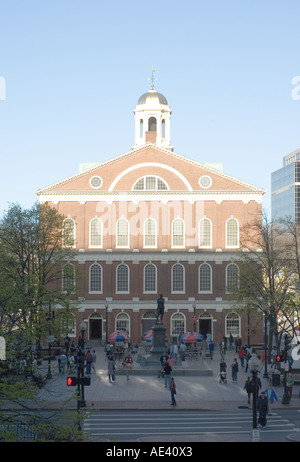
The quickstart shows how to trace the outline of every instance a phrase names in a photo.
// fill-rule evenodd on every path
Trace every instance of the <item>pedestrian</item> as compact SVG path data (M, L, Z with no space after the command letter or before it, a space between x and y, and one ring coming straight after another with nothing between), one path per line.
M286 378L286 389L289 399L292 399L292 388L294 384L294 379L291 373L289 373Z
M68 364L68 372L70 373L74 373L75 369L75 359L73 354L71 352L68 357L68 361L67 366Z
M115 381L115 367L116 363L112 355L110 355L108 359L108 372L109 382L114 381Z
M248 371L249 363L249 359L250 360L252 355L251 354L249 350L249 348L246 353L245 360L246 362L245 373L249 372Z
M268 414L271 415L273 405L275 400L278 401L278 399L276 393L272 388L270 384L267 389L265 391L267 397L268 407Z
M92 368L94 371L95 372L96 372L95 368L96 358L96 353L94 349L92 355L93 357Z
M209 352L211 360L213 359L214 351L214 345L213 341L210 341L209 344Z
M67 357L64 352L60 355L60 373L65 374L65 370L67 363Z
M266 395L264 391L262 391L258 399L257 408L258 406L259 417L258 422L259 426L265 427L267 422L267 418L266 418L268 411L268 401Z
M91 374L91 368L93 361L93 356L89 349L86 355L86 374L89 375Z
M232 380L233 382L237 382L237 374L239 370L238 365L236 357L231 365L232 373Z
M235 340L235 351L237 354L241 346L241 339L238 335Z
M182 342L181 342L179 350L180 350L180 357L181 361L185 361L185 357L186 345Z
M250 404L251 394L253 390L251 378L249 376L246 381L244 387L244 391L245 389L248 397L248 404Z
M238 354L240 361L242 369L243 367L244 369L244 364L245 360L246 352L245 348L240 348Z
M172 376L169 387L171 394L171 401L172 399L171 405L176 406L176 401L175 397L176 391L176 387L175 382L173 377Z
M230 333L229 340L229 350L233 350L233 344L234 340L232 334L233 333Z
M123 367L127 368L126 369L126 372L127 380L129 380L130 372L132 371L133 361L133 360L130 354L129 355L128 353L123 362Z
M166 363L164 366L164 376L165 386L167 389L170 385L170 382L171 378L172 368L169 364L167 360Z
M178 347L177 344L174 344L173 353L175 361L177 360L178 351Z

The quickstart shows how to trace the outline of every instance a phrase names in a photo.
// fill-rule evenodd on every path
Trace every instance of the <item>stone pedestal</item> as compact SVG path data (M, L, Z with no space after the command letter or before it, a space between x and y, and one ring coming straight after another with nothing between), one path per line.
M153 333L152 336L152 346L151 351L150 349L152 355L156 355L158 354L161 356L166 350L165 342L165 338L166 328L163 323L156 323L152 328Z
M150 351L150 355L147 355L142 358L141 365L145 366L149 365L150 366L155 366L160 367L160 358L162 354L166 352L165 338L166 328L163 323L157 322L152 328L153 333L152 334L152 347Z

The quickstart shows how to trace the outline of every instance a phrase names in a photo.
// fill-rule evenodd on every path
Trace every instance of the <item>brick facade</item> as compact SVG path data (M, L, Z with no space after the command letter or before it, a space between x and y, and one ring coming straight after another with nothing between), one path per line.
M78 338L80 321L84 318L87 328L87 338L106 341L106 334L126 325L132 342L140 342L144 330L148 330L153 322L157 299L162 292L166 300L166 309L164 319L168 336L174 341L178 336L178 329L195 330L205 334L210 331L216 344L231 330L246 342L255 343L262 340L262 329L246 317L234 313L232 322L228 317L233 311L229 295L226 291L226 279L228 275L228 267L241 251L238 240L240 231L248 222L261 216L263 191L210 167L179 155L155 143L156 133L147 132L145 138L147 143L106 162L95 165L74 176L38 191L40 202L50 204L74 223L74 234L78 255L74 265L78 277L76 289L81 298L76 317L76 325L72 335ZM94 268L98 290L91 290L91 265L98 265ZM91 242L91 224L93 219L97 230L98 244ZM236 234L237 244L230 242L231 224ZM199 238L205 219L206 242ZM118 284L125 283L128 276L128 290L118 290ZM150 290L145 290L145 276L148 281ZM202 284L207 290L199 287L200 271ZM146 232L146 224L152 232ZM122 233L117 226L123 227ZM124 238L124 228L127 234Z

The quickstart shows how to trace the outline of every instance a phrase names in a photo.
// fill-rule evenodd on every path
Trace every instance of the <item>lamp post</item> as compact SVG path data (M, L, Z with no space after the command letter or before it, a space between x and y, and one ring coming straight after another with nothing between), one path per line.
M267 328L267 316L265 311L264 316L264 344L265 362L264 374L263 376L264 378L268 378L267 364L268 360L267 353L267 345L268 341Z
M84 361L85 357L84 352L84 336L86 328L86 325L83 319L80 324L80 328L82 339L82 349L79 350L79 366L78 378L83 377L84 377ZM81 392L80 407L84 407L86 406L84 394L84 386L82 382L81 384Z
M260 371L261 367L261 362L260 360L254 352L248 363L250 372L252 373L252 381L253 403L253 414L252 437L252 441L259 441L259 431L257 427L257 397L258 393L257 378L257 373Z

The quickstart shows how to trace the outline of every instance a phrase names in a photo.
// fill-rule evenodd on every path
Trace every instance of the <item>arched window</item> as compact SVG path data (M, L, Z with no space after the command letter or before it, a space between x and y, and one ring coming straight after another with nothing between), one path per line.
M199 226L199 247L206 248L211 248L212 246L212 225L211 221L207 218L204 218L200 221Z
M229 337L231 333L233 337L235 337L240 336L241 324L239 315L236 313L232 312L226 316L225 323L226 328L225 337Z
M128 314L123 312L117 315L116 318L115 330L120 331L127 331L130 335L130 318Z
M162 120L162 137L164 140L165 136L165 120Z
M117 226L116 239L116 246L119 247L124 247L128 248L129 246L129 224L127 220L128 219L122 218L120 219L119 219L116 226Z
M143 121L144 120L140 119L140 138L143 138L144 131L143 126Z
M135 190L169 190L169 188L165 181L160 178L161 177L155 176L146 176L141 178L134 184L134 185L132 189Z
M126 264L122 263L123 264L118 265L116 272L116 292L119 293L129 293L129 268Z
M66 218L63 223L63 227L62 242L64 247L75 247L75 221L71 218Z
M58 313L56 319L57 323L56 323L59 330L59 334L58 334L61 338L61 340L66 338L67 337L74 338L76 335L76 316L69 310L68 310Z
M101 248L103 244L102 243L103 227L102 222L99 218L95 218L90 221L90 234L89 232L90 241L89 245L90 247L94 247Z
M90 266L89 277L89 292L98 293L102 293L102 268L100 264L95 263Z
M155 117L150 117L148 121L148 131L152 131L156 132L157 130L157 122Z
M157 291L157 269L155 265L151 263L148 264L144 266L144 292L147 293L156 293Z
M199 266L199 292L206 293L211 293L212 291L212 269L210 265L206 263L203 264Z
M172 247L181 248L185 247L185 238L184 221L180 218L178 218L173 220L172 225Z
M226 247L229 248L238 248L239 246L239 225L237 220L233 218L230 219L226 221Z
M153 218L149 218L145 220L144 225L144 247L148 247L155 248L157 245L157 229L156 222Z
M70 294L75 292L75 268L73 264L69 263L68 263L63 266L62 271L62 291Z
M228 293L233 292L239 289L239 269L238 265L234 263L230 263L226 268L226 292Z
M185 291L185 274L184 267L182 264L178 263L172 266L172 293L184 293Z
M171 335L178 336L179 336L181 332L185 332L185 317L182 313L178 312L177 312L173 314L171 318Z

